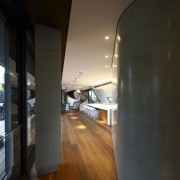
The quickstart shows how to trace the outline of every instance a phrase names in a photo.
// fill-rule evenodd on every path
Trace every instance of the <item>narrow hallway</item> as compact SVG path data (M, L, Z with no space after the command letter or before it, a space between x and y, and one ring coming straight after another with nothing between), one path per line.
M53 173L49 175L39 177L40 180L90 180L88 179L95 180L115 180L117 179L116 175L116 171L114 158L114 154L112 142L111 132L109 128L102 125L98 123L94 120L90 120L82 114L78 112L70 112L68 113L62 114L62 135L63 157L63 163L60 167L60 171Z

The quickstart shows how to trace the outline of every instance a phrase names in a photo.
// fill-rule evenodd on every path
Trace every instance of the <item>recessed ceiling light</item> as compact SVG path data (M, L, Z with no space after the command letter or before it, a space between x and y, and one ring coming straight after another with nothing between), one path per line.
M110 56L106 55L105 58L108 58Z
M105 39L108 40L109 38L109 36L105 36Z
M104 67L108 68L110 66L107 65Z
M31 85L31 83L29 82L27 82L27 85Z

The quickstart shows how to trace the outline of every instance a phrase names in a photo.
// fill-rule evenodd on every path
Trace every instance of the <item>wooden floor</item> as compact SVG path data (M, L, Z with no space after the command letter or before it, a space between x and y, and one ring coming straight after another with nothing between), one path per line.
M117 180L116 172L112 142L111 131L105 126L98 123L94 120L91 120L87 118L82 114L78 112L73 112L69 113L62 114L62 134L63 156L63 163L60 167L60 171L48 175L39 177L40 180Z

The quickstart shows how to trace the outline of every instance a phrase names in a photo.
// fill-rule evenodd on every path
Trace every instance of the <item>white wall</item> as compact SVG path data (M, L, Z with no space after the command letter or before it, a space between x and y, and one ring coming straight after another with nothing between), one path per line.
M60 31L58 30L47 27L46 26L36 25L35 32L35 38L36 73L36 127L36 167L38 175L46 174L54 171L58 170L58 166L61 162L61 156L60 158L61 151L60 147L61 137L60 119L61 113L61 80L60 82L61 73L60 42L61 42L60 35Z

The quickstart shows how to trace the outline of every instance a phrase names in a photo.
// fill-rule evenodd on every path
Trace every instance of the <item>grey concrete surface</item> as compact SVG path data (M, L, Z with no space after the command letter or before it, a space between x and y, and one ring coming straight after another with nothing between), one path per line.
M118 61L120 70L118 78L119 87L118 90L118 119L117 150L119 155L117 161L118 180L179 180L180 178L180 114L180 26L180 1L162 0L137 0L127 9L119 21L118 30L118 35L121 39L119 46L119 57Z

